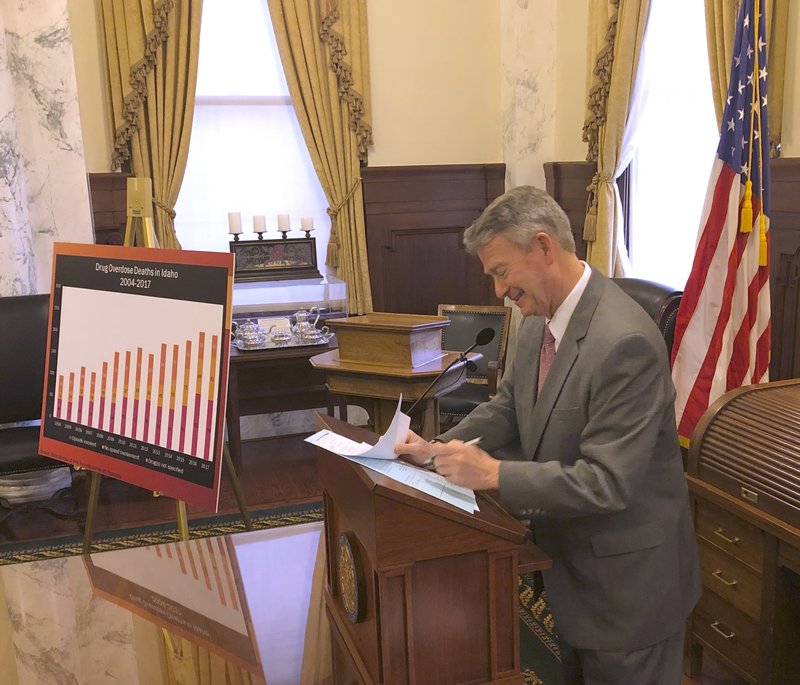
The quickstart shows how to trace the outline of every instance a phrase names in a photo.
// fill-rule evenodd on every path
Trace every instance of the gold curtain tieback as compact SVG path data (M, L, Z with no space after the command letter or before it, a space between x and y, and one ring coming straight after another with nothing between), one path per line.
M587 202L587 208L583 231L583 239L587 242L595 242L597 231L596 227L597 221L597 192L600 181L609 184L614 181L612 176L595 172L593 176L590 184L587 188L588 193Z
M161 209L173 220L176 218L176 214L175 210L164 204L155 198L153 198L152 203L156 206Z
M592 194L596 194L598 186L601 182L609 184L613 182L615 178L611 175L605 174L600 174L599 172L595 172L593 176L590 184L586 189Z
M334 207L328 207L327 212L328 216L332 219L336 218L341 210L353 196L361 183L361 179L357 178L353 185L343 199Z

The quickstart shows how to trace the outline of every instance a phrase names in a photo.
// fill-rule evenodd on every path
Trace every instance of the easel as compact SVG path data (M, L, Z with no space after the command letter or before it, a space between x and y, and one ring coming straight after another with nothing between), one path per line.
M152 203L152 184L149 178L130 177L127 181L127 219L124 240L125 247L138 245L150 248L158 246L153 224ZM92 470L90 478L90 486L82 552L87 555L91 550L91 539L98 506L101 474ZM251 518L247 509L242 489L237 475L235 471L227 444L223 440L223 464L230 480L239 509L244 521L246 530L253 530ZM182 541L189 541L189 532L186 505L184 500L176 500L176 514L179 536ZM160 492L153 492L154 497L160 496Z

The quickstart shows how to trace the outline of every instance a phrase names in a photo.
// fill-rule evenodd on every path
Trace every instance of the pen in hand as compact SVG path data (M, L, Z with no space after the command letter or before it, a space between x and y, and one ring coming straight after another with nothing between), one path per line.
M425 468L430 470L434 470L434 462L435 456L425 461L421 466ZM481 438L480 436L469 440L464 443L465 446L475 445L480 444Z

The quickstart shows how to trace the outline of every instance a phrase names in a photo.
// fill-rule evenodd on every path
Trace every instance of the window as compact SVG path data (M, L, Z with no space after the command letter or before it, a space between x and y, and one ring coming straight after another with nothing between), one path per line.
M203 4L196 104L186 173L176 207L176 230L182 246L187 249L229 251L227 212L242 212L243 240L254 240L252 216L265 214L268 230L264 238L278 238L277 214L291 214L292 237L300 237L300 217L313 217L319 269L323 273L330 227L326 211L328 205L310 159L288 92L265 0L205 0Z
M634 276L654 280L679 289L683 288L690 272L710 173L719 137L714 111L706 45L704 7L698 0L653 0L644 46L641 65L645 96L637 138L637 152L631 164L630 225L630 253Z

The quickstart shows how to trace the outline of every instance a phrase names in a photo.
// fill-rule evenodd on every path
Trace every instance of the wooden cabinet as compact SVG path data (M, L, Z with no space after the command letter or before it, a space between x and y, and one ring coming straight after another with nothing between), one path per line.
M688 474L703 578L703 594L690 619L689 625L690 675L699 675L702 650L711 649L715 656L748 682L759 685L799 685L800 677L796 653L800 628L800 531L744 502L740 502L724 491Z

